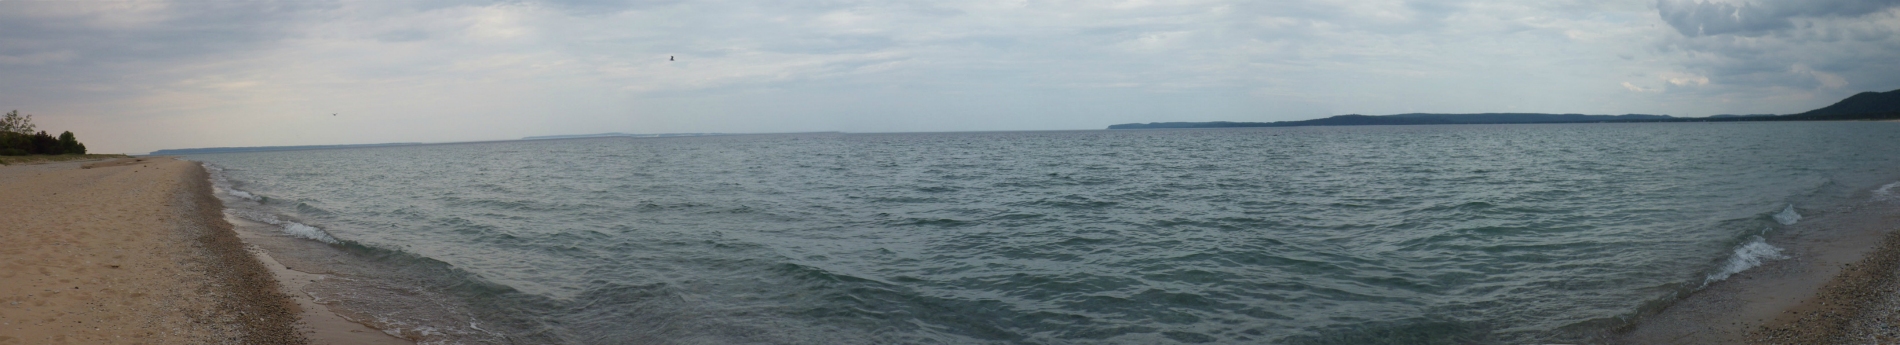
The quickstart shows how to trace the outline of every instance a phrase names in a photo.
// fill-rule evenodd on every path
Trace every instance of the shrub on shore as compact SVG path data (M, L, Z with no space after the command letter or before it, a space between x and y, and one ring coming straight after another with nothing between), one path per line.
M25 155L43 155L86 154L86 147L69 131L62 133L56 138L43 131L35 132L36 127L31 120L31 115L20 115L16 109L7 113L4 117L0 117L0 155L16 156Z

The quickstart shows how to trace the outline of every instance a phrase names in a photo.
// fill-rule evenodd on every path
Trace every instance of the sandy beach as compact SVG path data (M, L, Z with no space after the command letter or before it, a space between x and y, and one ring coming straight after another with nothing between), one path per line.
M224 219L221 204L213 197L203 168L196 163L168 158L127 158L107 161L63 162L0 167L0 344L228 344L407 343L355 324L308 316L322 307L298 302L279 280L312 279L264 263L269 259L248 249Z

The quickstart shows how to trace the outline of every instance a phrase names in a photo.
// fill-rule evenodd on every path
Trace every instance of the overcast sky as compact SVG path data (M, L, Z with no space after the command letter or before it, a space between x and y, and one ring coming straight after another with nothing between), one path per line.
M522 1L0 1L0 109L33 114L42 130L74 132L96 152L142 153L165 148L491 140L538 135L600 133L852 131L856 132L1099 129L1109 124L1158 121L1281 121L1349 114L1497 112L1705 115L1799 112L1827 105L1858 92L1900 89L1900 0L1703 1L1386 1L1376 0L1206 1L666 1L630 0Z

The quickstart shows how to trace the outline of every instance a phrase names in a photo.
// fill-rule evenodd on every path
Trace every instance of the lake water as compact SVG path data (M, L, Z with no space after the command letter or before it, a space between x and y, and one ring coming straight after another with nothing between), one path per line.
M382 328L435 343L710 344L1116 344L1193 343L1347 344L1508 343L1570 340L1620 325L1714 281L1783 255L1758 235L1869 198L1900 175L1900 123L1812 122L1318 127L1182 130L868 134L803 134L531 141L188 156L211 167L231 215L263 223L295 243L268 246L301 268L337 275L313 285L309 293Z

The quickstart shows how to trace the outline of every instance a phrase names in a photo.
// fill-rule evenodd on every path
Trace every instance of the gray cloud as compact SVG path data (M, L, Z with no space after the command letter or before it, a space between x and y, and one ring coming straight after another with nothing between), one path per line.
M1732 34L1748 36L1756 36L1776 31L1794 28L1798 18L1810 17L1852 17L1875 13L1894 6L1900 6L1900 0L1821 0L1773 1L1762 3L1732 3L1689 0L1659 0L1656 5L1662 18L1684 36L1699 36Z
M532 3L545 4L556 7L577 15L608 15L636 9L647 9L664 6L677 5L686 2L682 0L554 0L552 1L537 1Z
M121 98L155 85L144 84L178 76L161 76L196 61L214 60L259 49L300 33L290 30L307 12L322 10L326 4L315 2L215 2L183 6L165 3L112 3L104 9L84 2L6 2L0 19L0 59L0 79L12 81L0 84L5 93L25 97L78 99L82 93L107 93Z
M0 39L0 55L16 55L52 50L79 52L85 61L152 61L192 56L217 55L276 40L295 33L284 31L286 22L294 22L300 13L322 8L319 2L217 2L179 6L125 4L123 9L95 10L64 2L9 3L8 11L0 12L0 30L9 33Z
M1900 88L1900 67L1874 61L1900 61L1900 1L1789 1L1746 3L1724 3L1663 0L1657 3L1657 14L1679 34L1656 40L1657 58L1677 64L1681 73L1707 79L1707 83L1660 85L1661 89L1685 97L1722 100L1729 112L1797 112L1862 91L1884 91Z

